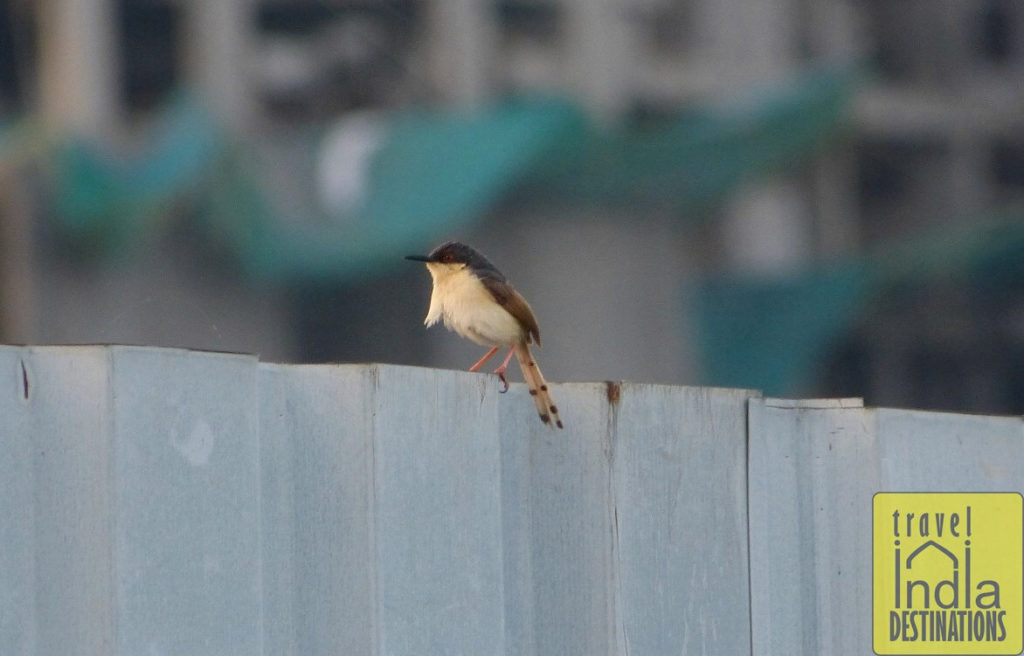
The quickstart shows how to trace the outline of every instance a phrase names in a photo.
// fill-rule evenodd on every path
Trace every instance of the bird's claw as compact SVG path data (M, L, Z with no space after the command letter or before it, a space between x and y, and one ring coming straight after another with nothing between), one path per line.
M503 372L496 372L498 376L500 381L504 384L504 388L499 393L503 393L507 392L510 386Z

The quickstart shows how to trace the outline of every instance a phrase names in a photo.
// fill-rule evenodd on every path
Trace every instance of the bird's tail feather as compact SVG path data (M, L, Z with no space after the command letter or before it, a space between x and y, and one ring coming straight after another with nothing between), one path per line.
M545 380L526 343L520 343L513 347L519 363L530 394L534 401L542 421L552 427L563 428L556 406L552 400Z

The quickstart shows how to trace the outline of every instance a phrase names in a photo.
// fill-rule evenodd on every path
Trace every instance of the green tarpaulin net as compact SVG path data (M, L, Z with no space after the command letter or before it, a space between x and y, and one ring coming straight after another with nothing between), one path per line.
M964 222L961 228L943 230L903 243L883 248L877 252L818 267L787 278L771 280L737 277L708 278L695 291L692 313L696 321L705 384L759 389L774 395L797 393L812 382L831 347L852 330L868 303L879 294L891 289L947 282L985 281L990 285L1024 281L1024 209L1015 209L990 217Z
M577 110L561 102L512 103L474 115L427 112L396 116L387 123L385 141L370 162L367 194L351 211L343 214L304 210L291 214L267 192L260 180L273 172L257 168L237 150L213 180L207 217L211 229L236 252L244 266L255 275L277 277L355 277L380 266L394 265L395 254L417 249L480 218L553 146L580 129L581 117Z
M741 93L729 101L662 120L659 127L622 127L606 130L591 127L578 142L556 151L535 170L529 192L544 200L566 203L600 203L607 206L632 206L655 203L676 211L682 217L691 217L749 180L766 174L784 172L804 160L841 128L844 115L861 74L857 68L838 70L810 71L770 86L759 86Z
M367 167L367 193L357 206L342 212L280 196L274 184L290 164L260 164L251 147L225 134L210 115L185 96L172 103L155 120L149 136L130 157L118 157L96 145L76 140L54 150L54 194L59 225L76 241L106 254L129 248L135 238L153 229L170 203L183 197L198 203L202 223L248 272L277 279L354 277L393 261L395 254L432 242L484 217L487 211L513 192L537 202L619 204L629 206L644 203L670 207L685 219L751 178L785 169L808 155L842 125L843 113L856 80L854 71L809 72L726 103L665 120L659 128L599 128L587 120L583 111L572 103L547 100L515 100L470 114L450 111L409 111L385 117L382 141ZM307 157L314 160L318 148L310 147Z

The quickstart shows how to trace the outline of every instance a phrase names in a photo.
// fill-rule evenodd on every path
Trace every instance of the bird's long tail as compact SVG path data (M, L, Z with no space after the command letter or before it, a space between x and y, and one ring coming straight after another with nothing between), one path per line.
M551 397L545 380L526 343L520 343L513 347L530 394L534 401L541 419L547 425L561 429L563 425L559 417L558 410Z

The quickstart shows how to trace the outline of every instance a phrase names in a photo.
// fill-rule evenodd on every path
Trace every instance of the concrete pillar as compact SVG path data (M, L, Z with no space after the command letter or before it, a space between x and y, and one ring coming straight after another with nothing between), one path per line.
M855 185L855 158L848 148L824 153L816 159L811 172L813 188L812 212L816 235L814 249L821 256L830 257L854 251L861 245L861 239ZM808 45L814 57L837 63L856 61L866 54L868 42L861 12L848 0L828 0L808 4Z
M429 37L426 39L430 70L429 74L438 97L444 101L465 107L478 106L490 97L497 30L492 4L484 0L431 0L427 4Z
M254 98L249 85L250 72L247 67L251 59L250 35L254 25L251 0L188 0L186 4L187 46L183 49L186 54L186 75L193 87L198 89L203 99L221 118L234 127L242 129L251 124L256 115Z
M567 79L570 87L574 87L578 98L599 118L609 120L622 113L627 107L632 95L628 81L635 60L632 37L627 20L626 7L618 0L563 0L566 22L567 46Z
M990 205L994 195L990 181L984 173L988 171L989 155L985 133L961 120L952 130L949 136L950 146L948 165L948 176L945 181L935 181L939 186L946 188L944 193L951 201L950 209L955 216L946 217L952 219L981 214ZM936 192L943 193L941 188Z
M115 14L114 0L40 0L37 9L40 65L39 86L40 109L48 126L52 129L90 135L102 135L112 132L120 112L118 94L117 35L114 22Z
M701 35L699 50L711 69L718 73L717 95L732 96L749 92L757 85L767 85L792 73L799 43L797 7L793 0L703 0L695 9L697 20L697 34ZM725 208L724 238L726 259L733 270L780 274L801 268L810 254L811 222L800 188L793 184L767 182L743 189Z
M15 343L32 343L35 320L35 281L33 275L34 246L32 238L32 195L23 175L16 171L0 171L0 342Z
M695 32L698 37L697 48L701 58L718 73L720 93L732 93L753 81L762 80L785 73L792 65L799 44L797 31L798 19L796 3L792 0L700 0L694 8Z
M821 57L831 60L851 60L866 54L868 50L868 40L866 34L866 28L862 20L862 11L853 5L850 0L826 0L807 4L808 22L807 42L814 57Z

